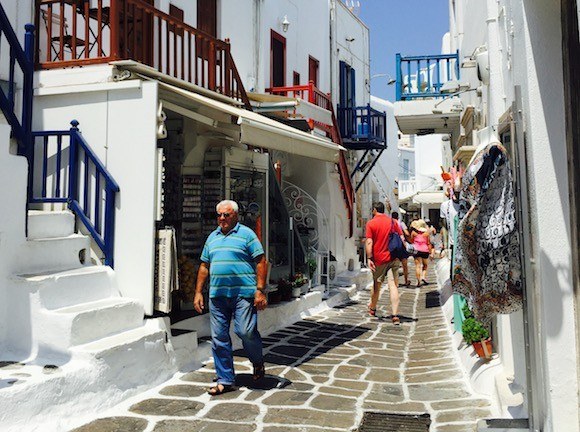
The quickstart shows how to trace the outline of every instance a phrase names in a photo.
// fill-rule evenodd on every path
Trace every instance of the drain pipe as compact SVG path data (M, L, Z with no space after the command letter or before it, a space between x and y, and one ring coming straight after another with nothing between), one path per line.
M261 40L261 0L255 0L254 3L254 91L258 91L258 89L263 92L263 89L259 87L260 60ZM264 88L266 87L264 82Z

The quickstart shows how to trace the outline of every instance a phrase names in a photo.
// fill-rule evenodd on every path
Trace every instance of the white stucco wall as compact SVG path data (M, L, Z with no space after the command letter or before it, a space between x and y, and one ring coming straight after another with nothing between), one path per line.
M9 154L9 145L10 127L5 124L0 124L0 183L11 187L0 187L0 197L3 207L0 213L0 261L0 350L6 358L11 357L9 351L14 348L9 342L9 337L25 338L26 325L21 328L22 333L10 336L10 310L21 310L21 318L25 323L30 316L26 312L26 305L13 304L9 296L10 290L13 284L12 277L18 262L23 257L19 252L23 250L25 239L27 169L28 165L25 158Z
M398 209L398 203L393 191L395 186L395 182L399 174L398 145L398 130L394 113L394 107L392 103L371 95L371 106L375 109L386 112L387 130L387 147L382 154L377 164L379 169L375 171L382 178L381 182L393 209L394 210Z
M333 101L336 105L339 100L339 61L343 61L355 69L356 106L366 106L370 101L370 50L369 52L370 41L369 30L364 23L347 8L342 1L333 1L335 9L332 33L333 46L331 51L332 59L332 85Z
M115 236L115 269L121 295L143 301L147 315L153 312L153 291L154 209L156 138L157 82L145 81L137 88L85 92L78 86L75 92L38 97L35 101L34 130L60 130L69 128L68 122L73 118L80 122L79 128L88 143L107 168L120 187L116 205Z
M443 165L443 150L442 135L435 134L415 137L415 171L418 191L435 190L443 183L440 175L441 171L440 166Z
M539 315L529 330L538 337L538 351L534 353L544 388L533 388L540 422L534 426L545 431L580 431L578 411L578 367L576 321L571 266L569 200L564 108L560 4L557 0L523 2L511 0L480 2L473 0L464 5L464 9L456 11L458 25L465 30L462 36L454 35L453 40L463 40L462 55L468 55L477 45L486 44L490 55L491 81L489 86L483 86L483 99L479 104L492 128L514 100L514 86L521 85L523 122L515 126L525 129L527 154L526 160L531 220L524 228L530 230L535 256L528 258L532 261L535 283L528 281L528 289L533 291ZM526 381L521 371L525 357L523 345L515 340L523 333L521 326L522 314L513 314L499 318L498 323L500 353L505 369L515 371L517 386ZM527 415L518 409L508 411L513 415Z

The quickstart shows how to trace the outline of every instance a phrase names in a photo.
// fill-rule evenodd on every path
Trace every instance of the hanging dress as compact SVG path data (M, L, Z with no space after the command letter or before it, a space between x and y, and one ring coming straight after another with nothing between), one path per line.
M453 290L465 297L476 318L487 324L495 314L510 313L521 309L522 303L521 266L519 254L519 238L517 229L516 210L511 170L505 148L498 142L489 144L477 155L467 168L462 180L462 187L460 198L458 237L452 282Z

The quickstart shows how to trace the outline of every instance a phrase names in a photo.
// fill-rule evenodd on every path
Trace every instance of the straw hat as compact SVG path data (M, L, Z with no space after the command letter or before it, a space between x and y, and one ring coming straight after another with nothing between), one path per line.
M420 232L426 232L430 229L429 228L426 222L422 219L417 219L419 220L413 221L410 226Z

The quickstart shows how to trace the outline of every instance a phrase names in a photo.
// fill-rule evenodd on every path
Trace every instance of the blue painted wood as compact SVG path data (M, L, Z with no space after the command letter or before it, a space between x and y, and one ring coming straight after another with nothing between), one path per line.
M42 171L42 195L41 193L42 198L46 198L47 196L47 179L48 151L48 143L49 137L45 135L43 142L43 151L42 156L43 160Z
M100 213L100 198L101 194L100 177L100 173L96 170L95 177L95 200L94 207L95 209L94 224L96 232L100 235L102 232L101 228Z
M382 148L386 146L386 113L373 109L368 103L366 106L352 107L346 107L338 106L339 129L343 140L343 145L348 148L362 150L369 148Z
M96 243L103 252L105 259L105 264L113 267L114 261L114 236L116 195L120 190L118 185L82 136L78 128L78 122L73 120L69 131L54 131L32 132L31 137L43 138L43 167L41 175L43 188L41 197L36 197L30 194L29 203L49 203L66 202L70 208L84 225ZM56 184L54 196L48 196L46 184L48 173L48 142L51 137L57 137L57 153L55 157L56 173ZM69 136L68 185L61 186L61 172L63 162L63 140L64 136ZM93 191L95 198L93 219L90 215L89 197ZM95 179L94 186L89 184L89 175L94 166ZM83 177L84 183L81 188L80 180L81 170L81 159L84 164ZM102 205L103 191L105 211L102 215ZM33 162L35 146L32 146L31 159ZM33 185L34 176L28 181Z
M26 24L25 49L22 48L2 5L0 3L0 34L6 39L9 49L8 94L6 94L3 89L0 89L0 109L5 116L12 129L12 134L18 144L18 154L30 156L32 142L30 132L31 128L32 100L32 81L34 65L34 39L33 34L34 30L34 26L30 24ZM15 105L15 72L16 62L23 74L23 91L22 114L19 120L14 111Z
M452 54L445 54L418 56L408 56L404 57L399 53L396 54L396 63L397 87L396 97L397 101L424 98L435 98L442 97L441 88L444 83L441 76L441 67L445 68L445 80L449 81L454 78L459 80L460 76L459 57L459 51ZM456 75L452 78L452 70ZM426 75L424 78L422 74Z
M61 193L60 187L61 179L61 174L62 142L62 136L57 136L57 150L55 155L56 161L56 180L55 193L55 197L60 197Z

